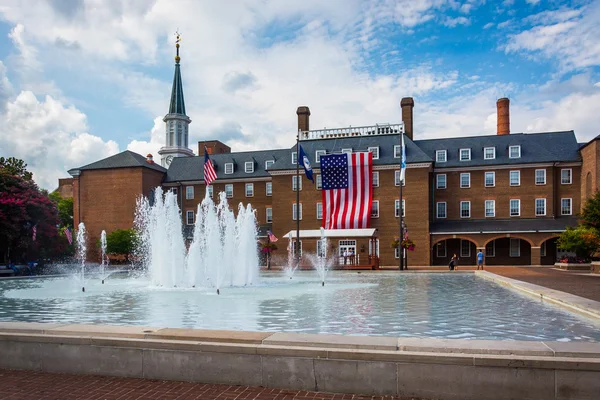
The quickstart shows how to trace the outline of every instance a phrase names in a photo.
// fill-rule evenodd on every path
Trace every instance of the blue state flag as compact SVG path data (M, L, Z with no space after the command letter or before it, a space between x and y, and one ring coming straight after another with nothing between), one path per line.
M303 146L299 146L299 157L298 161L303 167L305 171L306 177L314 183L312 167L311 166L309 160L302 147Z

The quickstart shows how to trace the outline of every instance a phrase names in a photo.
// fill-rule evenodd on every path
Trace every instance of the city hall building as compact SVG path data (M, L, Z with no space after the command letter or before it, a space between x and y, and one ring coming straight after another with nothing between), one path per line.
M418 126L413 126L413 98L403 98L400 104L402 122L397 124L318 130L310 130L310 109L304 106L297 109L298 132L289 132L294 139L299 133L300 143L311 162L315 176L314 184L302 174L296 179L297 146L237 153L219 139L198 142L197 157L189 147L188 134L191 120L186 114L179 60L177 56L169 111L164 118L166 128L165 145L159 152L160 164L150 155L144 156L127 151L69 171L73 179L60 181L59 187L72 186L75 225L85 222L91 243L95 243L101 232L132 227L137 197L149 194L157 185L177 193L186 237L190 237L197 207L207 192L216 200L219 192L225 192L231 207L236 210L239 203L250 204L255 208L260 237L270 230L280 239L277 254L284 257L290 231L296 238L296 218L300 219L301 263L307 263L306 256L317 251L323 217L320 166L320 156L328 154L370 151L373 155L371 220L369 229L327 230L329 247L318 251L339 257L351 249L356 256L356 264L388 266L398 265L398 253L391 243L399 237L400 211L404 216L409 238L417 245L408 255L408 263L413 266L446 265L454 253L460 258L459 265L474 265L477 250L484 250L486 265L541 265L554 263L559 255L555 239L566 227L575 225L583 202L597 190L600 179L599 138L579 144L573 131L522 134L510 132L509 99L497 100L497 135L419 140ZM217 173L217 180L207 188L203 176L204 150L206 146ZM400 200L401 134L405 140L407 163L406 176ZM297 190L301 201L296 208Z

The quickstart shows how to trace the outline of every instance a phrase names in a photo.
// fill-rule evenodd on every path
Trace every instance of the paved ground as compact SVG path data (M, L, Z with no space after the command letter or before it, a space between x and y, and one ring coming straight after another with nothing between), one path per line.
M0 370L0 400L73 400L77 399L94 400L113 400L152 399L179 400L188 399L249 400L253 399L262 400L341 399L359 399L420 400L412 398L406 398L373 396L364 396L290 390L273 389L258 387L236 386L210 384L109 377L57 374L26 371Z

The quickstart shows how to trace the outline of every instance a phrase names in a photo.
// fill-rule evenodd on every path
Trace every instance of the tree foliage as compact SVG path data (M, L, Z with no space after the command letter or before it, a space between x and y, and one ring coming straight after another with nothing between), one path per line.
M107 253L111 254L124 255L127 262L129 261L129 257L134 252L136 244L136 232L132 229L119 229L114 231L107 235Z
M21 178L27 181L33 181L33 174L26 169L27 165L23 160L12 157L8 158L0 157L0 170L9 175L13 175Z
M588 227L592 227L596 229L600 229L600 191L597 191L593 196L586 200L584 207L580 216L581 218L581 224Z
M596 228L580 225L575 228L569 226L559 237L557 244L560 248L571 252L575 252L577 256L586 260L590 260L592 256L600 247L600 236Z
M56 204L58 211L58 215L60 222L60 228L64 229L65 227L73 228L73 198L63 198L58 191L56 191L49 194L49 198Z

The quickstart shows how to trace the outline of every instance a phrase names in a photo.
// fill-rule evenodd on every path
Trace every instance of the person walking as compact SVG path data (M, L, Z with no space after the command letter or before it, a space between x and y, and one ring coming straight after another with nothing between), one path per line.
M457 266L458 258L456 254L454 254L450 261L449 265L449 269L452 271L456 269L455 268L457 269Z
M483 265L484 255L481 248L477 254L477 269L478 271L481 267L481 270L483 270Z

